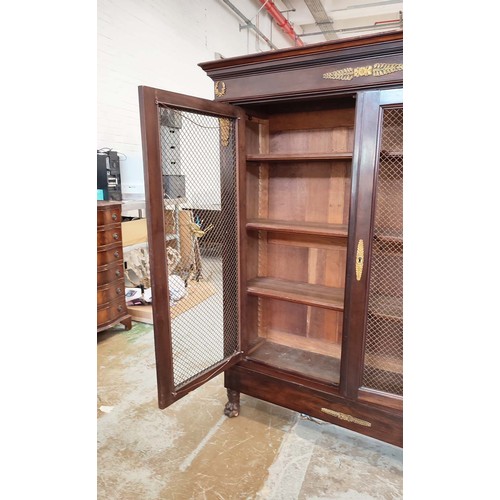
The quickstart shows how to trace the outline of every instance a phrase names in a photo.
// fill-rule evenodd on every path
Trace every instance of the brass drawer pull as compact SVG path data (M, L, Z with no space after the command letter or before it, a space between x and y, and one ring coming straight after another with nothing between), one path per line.
M357 424L368 427L371 427L372 425L370 422L354 417L351 415L336 411L326 408L321 408L321 412L322 412L348 422L356 423Z
M111 217L112 217L113 220L117 220L117 216L118 217L116 213L113 213Z
M356 256L355 268L357 281L360 281L362 276L363 271L364 257L364 243L362 239L361 238L358 242Z

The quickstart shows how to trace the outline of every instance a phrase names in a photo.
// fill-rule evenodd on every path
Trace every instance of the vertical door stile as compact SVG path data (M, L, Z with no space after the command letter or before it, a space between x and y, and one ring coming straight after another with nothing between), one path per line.
M346 279L346 295L344 317L344 333L341 366L341 392L345 397L356 398L360 384L363 359L363 336L367 296L366 292L367 276L366 268L367 264L367 243L370 237L374 168L376 162L377 150L376 132L378 128L380 91L375 91L359 92L357 97L354 146L352 169L353 174L349 226L349 236ZM363 260L361 268L357 258L359 248L363 248Z
M168 275L167 266L166 250L163 243L165 237L162 182L161 171L158 167L161 163L158 110L155 89L147 87L139 87L139 93L141 128L144 168L149 260L153 307L155 350L159 407L164 410L170 403L173 389L172 378L173 369L172 362L172 347L170 335L170 313L168 300L164 308L156 307L161 301L163 297L169 297L168 280L155 278Z

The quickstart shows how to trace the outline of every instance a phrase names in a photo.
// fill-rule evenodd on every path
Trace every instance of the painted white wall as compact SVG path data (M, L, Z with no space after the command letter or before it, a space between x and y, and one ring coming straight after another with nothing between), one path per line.
M251 30L240 28L241 20L220 0L97 0L97 148L111 148L120 153L123 197L143 197L144 187L138 96L138 85L145 85L213 100L213 84L197 63L216 59L216 53L229 57L270 50L269 46ZM279 48L290 47L292 43L275 25L271 27L271 20L265 9L257 13L261 7L259 0L232 0L233 4L263 32Z

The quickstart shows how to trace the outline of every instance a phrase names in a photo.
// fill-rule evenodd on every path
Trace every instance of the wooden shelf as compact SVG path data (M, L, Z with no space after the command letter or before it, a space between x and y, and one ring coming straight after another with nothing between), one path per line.
M274 278L261 278L251 279L247 284L247 293L257 296L270 298L325 308L334 310L343 311L344 307L344 289L297 282Z
M247 357L250 360L266 364L275 368L320 380L323 380L328 383L338 384L340 380L340 357L335 357L285 345L276 343L272 341L266 341L259 344Z
M347 160L352 159L352 152L344 152L340 153L298 153L280 154L276 153L256 154L247 154L247 161L254 162L290 162L303 161L307 162L312 161L324 161Z
M401 232L386 230L380 230L382 231L377 231L374 235L375 240L377 240L385 242L402 244L403 242L403 235Z
M402 159L403 157L403 151L390 151L382 150L380 153L380 157L384 159Z
M308 222L301 222L265 219L250 219L246 224L246 228L250 230L260 230L280 232L295 233L314 235L336 237L347 237L348 233L347 225L331 224Z
M341 344L339 344L315 338L307 337L272 329L267 329L265 333L265 338L270 341L276 344L283 345L293 348L340 359L341 355Z
M370 367L379 370L381 370L399 374L403 374L403 359L394 357L375 354L365 353L365 364Z
M370 297L369 308L368 312L373 315L401 321L403 320L403 305L402 298L398 298L390 297L378 296L380 297Z

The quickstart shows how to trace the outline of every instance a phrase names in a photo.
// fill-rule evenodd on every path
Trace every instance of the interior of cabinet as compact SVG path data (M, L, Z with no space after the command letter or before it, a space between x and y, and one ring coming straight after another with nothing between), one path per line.
M249 358L275 367L335 384L339 384L347 249L347 233L351 187L351 169L354 123L354 99L324 101L311 110L311 104L269 107L255 116L250 116L247 127L246 199L247 291L247 310L249 322Z

